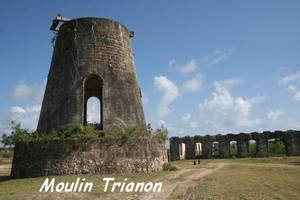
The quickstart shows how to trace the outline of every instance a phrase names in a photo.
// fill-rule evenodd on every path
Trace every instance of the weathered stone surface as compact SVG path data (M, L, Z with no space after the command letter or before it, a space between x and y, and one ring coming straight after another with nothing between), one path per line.
M79 174L100 174L123 173L127 173L150 172L162 169L162 165L167 162L167 156L165 147L163 142L156 139L142 138L140 139L132 139L124 140L106 139L88 140L84 141L80 140L61 140L24 144L17 144L15 148L15 155L13 159L12 172L12 177L17 178L56 175Z
M130 34L126 27L117 22L108 19L96 18L77 18L64 23L60 28L56 41L43 102L37 130L40 132L50 132L57 129L66 124L73 123L86 124L86 106L88 98L94 96L99 98L102 106L101 113L101 127L105 130L112 129L116 118L122 119L125 123L145 129L145 123L143 110L141 100L141 93L138 85L137 76L130 41Z
M204 136L202 142L203 140L202 147L202 154L203 158L212 158L212 144L213 140L210 136L206 135L208 136Z
M240 157L245 157L249 155L249 143L250 137L249 137L250 135L244 133L240 133L240 134L236 136L237 146L237 156Z
M217 135L217 140L219 143L219 157L222 158L229 158L231 156L230 153L230 141L228 136L226 135Z
M170 138L170 159L171 161L180 160L179 151L179 147L180 141L179 143L178 137L174 137Z
M295 131L289 130L291 131L287 131L287 133L284 137L285 144L287 153L287 155L292 156L296 156L300 155L300 131Z
M253 138L256 142L256 156L259 157L264 157L268 156L268 146L269 132L264 132L262 133L255 133L253 134Z
M249 140L256 140L256 152L254 156L259 157L264 157L268 156L268 139L280 139L285 145L287 155L292 156L300 156L300 131L288 130L290 131L277 131L271 132L267 131L260 133L255 132L248 134L242 133L238 134L214 135L210 136L210 135L203 136L197 135L193 137L172 137L170 140L171 156L171 160L180 160L178 147L180 143L186 143L186 149L190 149L195 148L195 143L202 143L202 158L212 158L212 142L219 141L219 158L226 158L231 157L230 152L230 141L237 141L237 157L243 157L250 156L249 151ZM196 158L191 155L186 158L190 159ZM190 144L192 148L188 148Z

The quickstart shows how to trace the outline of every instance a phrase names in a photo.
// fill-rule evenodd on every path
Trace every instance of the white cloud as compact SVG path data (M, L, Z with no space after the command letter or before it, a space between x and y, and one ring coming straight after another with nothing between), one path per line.
M188 80L187 81L183 83L181 90L182 93L191 92L200 91L202 90L204 77L202 74L197 74L195 78Z
M17 123L21 123L21 127L24 128L31 130L35 130L37 126L38 121L44 92L45 91L46 81L42 81L44 82L38 86L39 85L30 85L28 84L24 81L20 81L11 93L10 97L15 100L22 100L26 99L26 103L22 103L26 105L16 105L11 107L9 111L4 114L6 117L7 121L1 121L1 127L6 127L5 129L6 131L10 131L9 126L9 121L14 121Z
M295 73L287 76L286 76L279 80L279 84L284 85L288 84L288 83L300 80L300 70Z
M164 93L159 105L158 112L158 116L163 117L169 114L172 110L170 107L170 105L179 95L179 91L176 85L170 80L167 77L163 76L157 76L159 77L154 77L154 83L157 88Z
M284 77L279 80L278 83L279 84L287 87L287 89L292 95L293 93L293 99L297 101L300 101L300 91L296 85L300 86L300 70L295 73Z
M200 116L205 117L210 116L213 122L213 126L218 129L223 129L226 127L250 127L257 124L261 121L257 119L250 119L250 111L254 104L261 103L264 99L264 97L258 96L249 99L245 99L241 97L233 97L230 92L230 88L239 83L238 79L229 79L227 80L214 82L215 90L212 94L213 96L211 100L206 99L201 103L199 105Z
M20 100L25 99L29 97L33 94L33 90L32 86L30 86L24 81L20 81L11 93L10 95L10 99L11 98L15 100Z
M220 81L215 81L214 84L218 86L215 87L220 88L225 88L230 89L239 84L242 82L241 79L235 78L231 78L233 79L228 79Z
M265 101L266 97L265 96L261 96L259 95L254 97L253 97L249 99L249 101L252 105L257 104L258 104Z
M289 92L293 93L297 91L297 87L295 85L291 84L287 86L289 87L287 88Z
M202 88L204 76L200 74L197 74L196 77L191 79L184 82L180 89L176 86L176 84L164 76L160 76L154 77L154 84L159 90L163 92L163 96L160 101L160 103L158 107L158 116L161 118L166 116L170 113L171 113L173 109L170 106L179 96L185 93L190 92L200 91Z
M171 59L170 61L169 59L168 66L168 67L172 67L176 64L176 60L175 59Z
M210 54L205 57L206 61L207 60L209 65L212 65L220 63L222 61L231 56L234 51L234 49L232 48L228 49L218 50L216 50Z
M279 117L283 115L283 111L282 111L278 109L274 110L272 110L268 112L267 117L267 121L273 123L278 121Z
M298 101L300 101L300 91L297 91L294 96L294 99Z
M24 107L19 106L15 106L11 108L10 115L10 120L17 122L17 123L21 123L21 127L24 128L31 130L35 130L36 129L39 117L41 106L41 105L36 104L38 105L32 105Z
M197 61L194 59L191 60L191 61L180 68L180 72L183 74L189 74L193 72L197 69Z
M11 113L25 113L26 112L22 107L18 106L13 106L11 109Z
M189 113L187 113L181 117L181 120L185 122L191 121L190 120L191 118L191 114Z
M198 122L194 121L192 122L190 122L189 125L191 128L197 128L199 124Z
M224 60L230 57L234 51L234 48L230 48L228 49L218 50L214 50L214 51L206 55L196 59L191 59L190 61L183 65L178 65L175 59L173 59L169 60L168 65L168 67L174 68L178 70L179 70L179 72L185 75L187 75L195 72L199 66L200 65L215 65L220 63Z

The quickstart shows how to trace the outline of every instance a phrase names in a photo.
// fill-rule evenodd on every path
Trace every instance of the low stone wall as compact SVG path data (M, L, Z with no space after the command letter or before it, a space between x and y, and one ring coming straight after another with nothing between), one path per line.
M127 173L150 172L162 169L162 165L167 162L167 155L164 143L160 140L147 138L141 138L137 139L103 139L85 140L85 141L77 139L69 140L65 140L45 141L36 143L18 144L15 147L11 176L17 178L56 175L81 174L100 174L123 173Z
M280 139L284 143L287 156L300 156L300 131L290 130L287 131L275 131L273 132L267 131L260 133L255 132L246 134L246 133L235 134L217 135L207 135L203 136L197 135L193 137L188 136L182 137L174 137L170 138L170 156L171 160L180 160L180 155L179 145L183 143L185 144L185 149L186 159L194 159L196 156L195 150L197 142L202 144L202 158L212 158L212 146L213 142L218 142L219 148L219 158L231 158L230 149L230 141L236 141L237 145L237 157L245 157L249 156L249 141L252 140L256 141L256 152L254 156L259 157L263 157L268 156L268 140L273 139Z

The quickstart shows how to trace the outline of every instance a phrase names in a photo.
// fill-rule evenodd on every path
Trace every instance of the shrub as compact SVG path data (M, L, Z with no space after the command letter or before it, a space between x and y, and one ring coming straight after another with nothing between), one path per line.
M167 128L165 128L162 124L161 128L156 129L153 134L152 134L154 138L157 138L165 142L166 141L168 140L168 132Z
M118 130L113 131L118 134L110 134L106 136L110 137L113 136L124 138L124 139L136 137L139 135L140 131L137 126L130 125L125 122L121 119L120 118L116 118L114 124L114 125ZM119 134L117 133L119 132L122 134Z
M177 167L176 166L171 164L172 163L164 163L163 166L163 170L166 171L176 171L177 169Z

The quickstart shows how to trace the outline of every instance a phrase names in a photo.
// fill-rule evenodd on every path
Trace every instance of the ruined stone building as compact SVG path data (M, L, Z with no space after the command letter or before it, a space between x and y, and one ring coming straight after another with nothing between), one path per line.
M268 148L269 142L275 139L281 141L284 145L286 155L291 156L300 156L300 131L295 131L292 130L288 131L283 131L267 132L258 133L256 132L248 134L244 133L237 134L215 135L209 136L211 135L199 136L199 135L192 137L188 136L184 137L172 137L170 140L170 154L171 160L189 159L202 158L231 158L232 156L243 157L251 156L258 157L265 157L269 155L269 151ZM251 142L255 144L255 153L250 153L249 145ZM232 143L236 144L236 153L234 156L231 151L230 146Z
M134 34L128 31L126 27L119 23L110 19L96 18L80 18L71 20L67 20L59 16L53 21L52 30L58 31L46 88L37 129L40 132L50 132L58 129L62 126L68 124L87 124L87 102L90 97L97 97L100 102L100 129L106 130L112 128L117 117L127 124L145 128L145 122L141 99L141 92L138 83L130 39ZM64 22L59 28L58 25L60 21Z
M51 30L57 31L57 35L50 69L37 130L43 133L49 133L67 124L87 124L87 102L90 97L97 97L101 103L100 112L100 123L98 128L104 130L114 130L116 120L138 127L140 132L146 129L141 99L141 92L138 84L137 77L130 40L134 32L129 32L125 26L113 20L100 18L81 18L70 20L57 16L52 25ZM14 153L11 176L15 178L56 175L77 174L101 174L151 172L161 170L164 163L168 162L164 141L149 137L121 138L102 137L87 140L73 139L62 139L24 143L17 143L14 149ZM58 25L63 22L59 28Z

